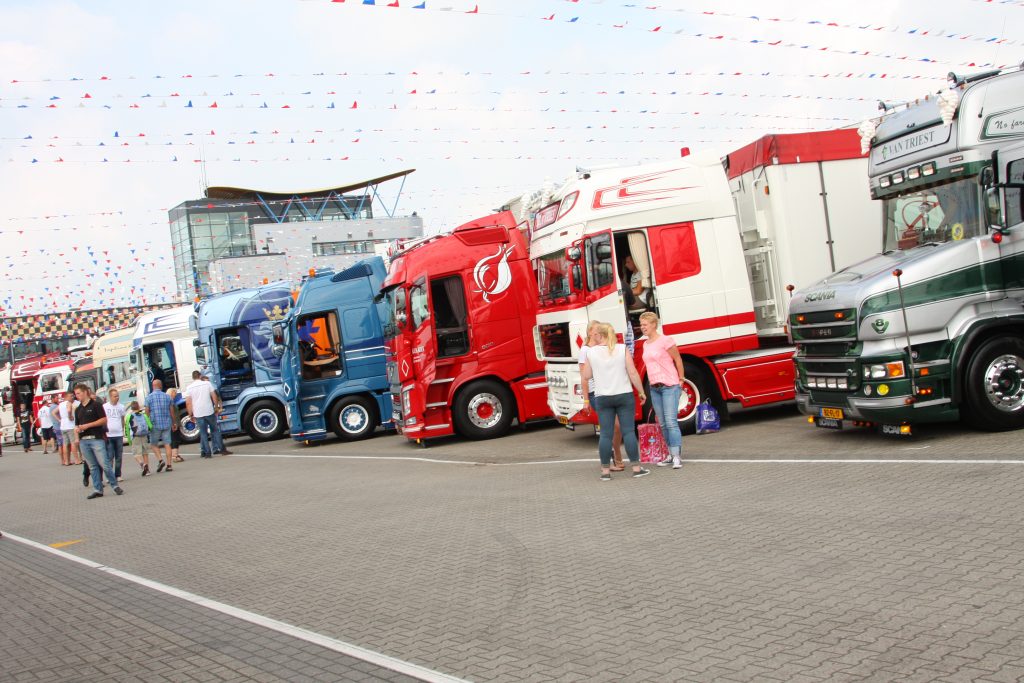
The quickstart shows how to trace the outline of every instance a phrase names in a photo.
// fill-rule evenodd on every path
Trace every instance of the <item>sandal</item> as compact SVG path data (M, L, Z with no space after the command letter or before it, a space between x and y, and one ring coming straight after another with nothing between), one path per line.
M173 462L184 462L184 458L180 456L175 456L174 455Z
M624 466L617 467L613 466L609 468L610 471L615 472L620 472L625 470Z

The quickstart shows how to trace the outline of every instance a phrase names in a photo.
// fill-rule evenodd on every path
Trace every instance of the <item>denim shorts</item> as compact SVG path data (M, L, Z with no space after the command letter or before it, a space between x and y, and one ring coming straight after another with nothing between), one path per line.
M169 427L165 429L158 429L154 428L149 435L149 440L151 445L156 446L171 445L171 430Z

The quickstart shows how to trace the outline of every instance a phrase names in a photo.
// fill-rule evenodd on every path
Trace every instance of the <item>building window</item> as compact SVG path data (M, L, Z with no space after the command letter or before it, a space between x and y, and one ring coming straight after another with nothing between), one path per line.
M371 240L354 240L352 241L324 242L312 242L312 251L315 256L325 256L343 254L373 254L375 241Z

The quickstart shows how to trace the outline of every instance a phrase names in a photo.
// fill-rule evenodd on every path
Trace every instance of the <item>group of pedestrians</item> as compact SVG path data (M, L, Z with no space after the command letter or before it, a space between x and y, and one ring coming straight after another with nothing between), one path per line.
M87 384L78 384L64 394L63 400L54 402L45 397L34 422L28 410L20 414L29 418L21 420L26 453L31 451L33 425L37 426L44 453L59 452L62 466L82 466L83 486L93 488L87 499L103 497L105 483L118 496L125 492L119 484L124 481L122 469L125 448L130 447L143 477L151 476L150 455L156 458L156 473L174 471L173 464L185 461L181 454L180 414L176 388L165 392L161 379L154 379L143 406L137 400L126 406L121 404L119 392L111 387L103 404ZM201 430L201 457L208 458L214 454L231 455L224 445L217 417L222 408L221 398L212 384L197 371L193 373L193 382L185 389L185 409Z
M633 388L642 404L648 401L641 378L633 362L632 351L625 343L618 343L615 328L607 323L592 320L587 329L587 344L582 347L579 359L583 384L589 388L584 403L586 408L592 407L597 411L600 428L599 453L601 468L601 481L610 481L612 471L624 471L620 449L623 444L632 468L632 477L644 477L651 472L641 465L635 426L636 405ZM682 440L678 422L678 414L684 370L680 355L673 339L660 333L658 315L649 311L640 315L640 328L645 338L643 356L651 391L650 400L672 459L657 464L680 469Z

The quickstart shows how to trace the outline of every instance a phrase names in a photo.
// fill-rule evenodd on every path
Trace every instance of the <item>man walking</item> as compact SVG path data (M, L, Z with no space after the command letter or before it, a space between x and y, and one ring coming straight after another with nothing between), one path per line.
M51 412L50 398L46 397L40 407L37 417L37 423L43 447L43 453L48 454L51 447L56 451L56 446L54 440L54 424Z
M218 455L228 455L232 454L224 446L221 432L218 421L218 414L222 408L221 400L217 392L210 382L202 378L200 371L192 371L193 382L185 389L186 407L189 417L196 422L200 432L201 446L201 458L211 458L211 447Z
M74 393L80 404L75 410L75 430L78 434L80 450L91 471L94 491L88 495L87 500L104 496L102 477L105 473L108 483L117 495L122 495L123 491L116 480L106 446L106 429L107 417L103 407L99 403L88 386L80 383L75 386Z
M150 435L150 444L158 463L157 473L162 472L166 468L167 472L173 471L171 464L171 399L163 390L163 383L159 380L154 380L152 384L152 392L145 398L146 412L152 424L152 429ZM166 456L161 460L160 450L162 446Z
M15 406L18 410L18 420L22 435L24 452L31 452L33 421L31 404L20 403Z
M119 404L119 393L116 389L110 388L108 394L108 400L103 406L107 418L106 431L107 450L112 462L115 477L118 482L123 481L122 470L124 439L124 419L127 411L125 406Z
M74 421L74 411L77 406L73 403L74 393L69 389L65 394L65 400L61 402L58 409L59 427L62 433L63 446L61 451L62 463L71 465L72 456L76 465L81 465L82 461L78 447L79 440Z

